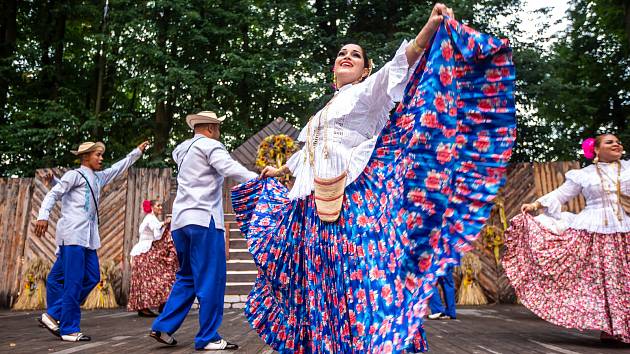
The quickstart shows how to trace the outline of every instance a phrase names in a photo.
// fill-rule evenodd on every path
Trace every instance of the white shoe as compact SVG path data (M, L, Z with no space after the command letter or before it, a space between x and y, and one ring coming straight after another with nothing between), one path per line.
M432 320L436 320L440 318L442 315L442 313L440 312L436 312L438 313L433 313L429 315L428 314L428 319Z
M177 341L171 336L166 333L158 331L151 331L149 335L149 336L153 338L159 342L166 345L173 346L177 344Z
M58 337L60 337L61 336L59 332L59 325L58 323L53 317L46 313L43 313L39 319L38 317L38 320L43 327L47 329L54 335Z
M223 339L220 340L215 342L211 342L206 345L203 349L206 350L235 350L239 348L237 344L230 343Z
M75 333L67 335L61 335L61 339L64 341L76 342L83 341L90 341L91 339L92 338L80 332L76 333Z

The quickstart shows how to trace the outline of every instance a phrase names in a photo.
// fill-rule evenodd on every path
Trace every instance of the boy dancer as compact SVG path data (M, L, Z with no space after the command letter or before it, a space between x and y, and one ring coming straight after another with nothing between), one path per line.
M233 350L239 347L235 344L227 342L217 333L222 321L226 280L226 268L222 190L224 178L231 177L241 182L256 178L257 174L250 171L231 158L230 154L218 140L220 136L220 125L226 117L219 117L213 112L205 111L186 116L186 121L190 128L194 130L194 137L178 145L173 152L173 157L178 167L178 187L173 209L171 228L180 267L164 310L154 322L150 336L162 343L173 346L178 342L171 336L180 326L197 296L199 303L199 318L200 328L195 338L195 348L199 350Z
M70 151L80 157L81 163L80 168L66 172L62 177L46 195L42 203L35 228L35 235L40 237L46 233L50 212L60 198L62 202L61 217L57 222L56 235L56 243L58 247L57 258L47 278L47 310L38 320L52 333L65 341L88 341L92 339L80 331L80 305L100 280L99 262L96 250L101 246L98 228L98 205L102 188L126 170L141 156L148 144L146 140L125 157L107 169L101 171L105 145L100 142L83 142L76 151Z

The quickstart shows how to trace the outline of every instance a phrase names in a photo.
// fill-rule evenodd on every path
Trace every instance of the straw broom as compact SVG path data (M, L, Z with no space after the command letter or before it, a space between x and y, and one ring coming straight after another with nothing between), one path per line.
M479 258L475 255L471 253L467 253L462 259L461 271L462 273L462 282L458 294L457 305L482 305L488 303L487 299L484 294L476 279L477 275L481 268L481 264Z
M95 288L91 291L83 305L82 308L87 309L93 309L116 308L118 307L115 297L112 281L117 277L118 270L115 263L112 261L107 261L102 264L100 268L101 279Z
M23 286L20 292L17 300L13 307L14 310L40 310L46 308L46 279L51 267L51 263L39 257L37 257L30 260L27 264L26 269L23 274Z

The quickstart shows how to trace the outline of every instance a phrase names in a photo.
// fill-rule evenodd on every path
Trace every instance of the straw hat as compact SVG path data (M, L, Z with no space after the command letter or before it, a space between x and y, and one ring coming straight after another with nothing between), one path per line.
M80 155L97 150L99 148L105 151L105 145L101 142L85 142L81 144L80 144L77 150L71 150L70 152L75 155Z
M221 124L225 120L225 116L218 117L215 112L209 111L202 111L195 114L191 114L186 116L186 121L188 125L191 129L194 129L194 126L198 124L209 124L207 123Z

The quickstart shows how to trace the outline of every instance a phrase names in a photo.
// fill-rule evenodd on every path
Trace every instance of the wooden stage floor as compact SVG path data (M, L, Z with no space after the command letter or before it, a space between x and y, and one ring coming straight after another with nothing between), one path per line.
M557 327L541 320L519 305L498 305L479 307L463 307L458 309L458 319L447 321L427 321L425 326L431 348L430 353L441 354L477 353L506 354L518 353L573 354L614 354L630 353L630 347L612 347L603 345L599 340L599 333L594 331L581 332ZM163 347L147 336L152 319L139 317L134 313L128 313L121 309L115 310L83 311L82 330L92 337L92 341L79 344L59 341L43 328L39 328L36 319L38 312L22 312L0 311L0 353L54 353L58 354L81 353L118 353L133 354L156 353L160 354L195 353L192 341L197 328L197 311L192 311L183 325L175 335L179 343L176 347ZM273 353L258 337L245 320L242 310L226 309L221 335L242 347L234 353L268 354Z

